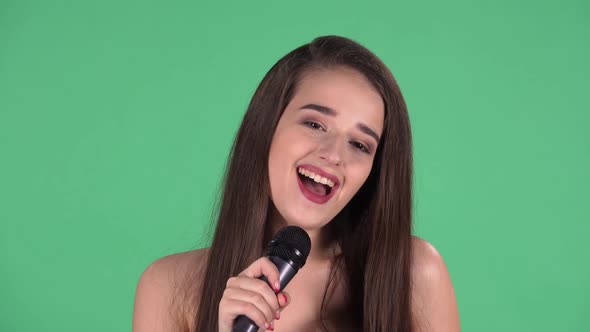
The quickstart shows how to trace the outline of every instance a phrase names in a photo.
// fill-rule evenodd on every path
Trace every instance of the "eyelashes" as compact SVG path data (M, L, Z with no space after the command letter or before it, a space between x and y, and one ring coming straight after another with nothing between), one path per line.
M371 153L370 147L369 147L362 143L358 141L351 140L349 143L352 146L357 150L364 153L369 154ZM325 132L326 130L322 125L317 122L307 120L309 121L304 121L303 124L313 130L320 130Z
M326 131L325 130L323 127L323 126L316 122L312 121L304 121L304 124L309 127L313 129L320 130Z
M361 151L365 153L370 154L370 151L368 147L367 147L363 144L359 142L354 141L350 141L349 143L356 148Z

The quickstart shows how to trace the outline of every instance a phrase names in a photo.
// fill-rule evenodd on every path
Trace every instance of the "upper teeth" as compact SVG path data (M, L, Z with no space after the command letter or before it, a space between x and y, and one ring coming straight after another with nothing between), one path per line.
M314 180L315 182L324 184L329 186L330 187L334 187L335 183L329 179L306 169L299 167L298 172L303 175Z

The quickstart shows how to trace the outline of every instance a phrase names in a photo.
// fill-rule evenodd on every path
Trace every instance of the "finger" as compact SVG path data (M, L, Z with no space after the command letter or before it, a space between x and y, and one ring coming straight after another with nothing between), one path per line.
M253 278L257 278L263 275L268 279L272 288L277 292L280 290L279 277L279 273L278 269L275 264L270 261L267 257L262 257L253 263L240 274L246 276Z
M276 318L276 310L272 309L270 305L266 301L264 297L260 294L256 292L237 288L227 288L224 292L223 297L229 299L237 301L250 303L256 306L256 307L264 316L266 322L270 322Z
M274 315L277 320L280 319L282 310L289 304L290 300L289 295L285 292L281 292L276 295L277 296L277 300L279 304L279 309L275 311Z
M244 276L237 276L229 279L226 285L228 287L225 289L232 289L232 288L245 290L257 293L257 294L261 295L273 311L273 312L279 309L279 304L275 293L266 282L262 280Z
M281 292L277 294L277 300L281 311L284 307L286 307L290 302L290 296L285 292Z
M266 319L264 315L255 305L251 303L233 299L227 298L223 298L220 302L220 307L224 307L224 316L230 318L232 322L236 318L241 315L245 315L253 321L259 327L270 328L270 323Z

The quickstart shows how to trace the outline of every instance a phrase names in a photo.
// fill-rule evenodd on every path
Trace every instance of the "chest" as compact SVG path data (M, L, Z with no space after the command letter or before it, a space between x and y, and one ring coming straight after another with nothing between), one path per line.
M331 272L326 268L311 268L306 270L302 269L299 273L287 286L285 290L290 296L290 303L281 313L280 319L274 321L274 332L317 331L325 331L322 327L326 327L330 331L354 331L348 328L351 324L348 319L350 315L350 309L347 299L347 288L343 279L340 275L336 274L328 285L328 280Z

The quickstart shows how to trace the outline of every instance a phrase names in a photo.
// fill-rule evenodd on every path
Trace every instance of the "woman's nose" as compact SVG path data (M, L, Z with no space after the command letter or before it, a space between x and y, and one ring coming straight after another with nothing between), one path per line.
M339 138L335 137L327 137L320 143L319 154L320 158L325 160L330 163L336 165L341 165L343 158L343 144Z

